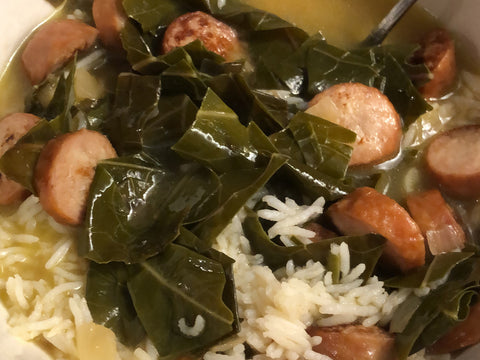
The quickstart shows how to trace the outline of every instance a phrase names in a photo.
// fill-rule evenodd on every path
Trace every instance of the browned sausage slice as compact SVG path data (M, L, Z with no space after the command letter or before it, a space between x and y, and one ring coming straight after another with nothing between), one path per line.
M47 22L36 32L28 42L22 54L22 62L25 70L30 80L33 85L41 83L45 79L47 75L59 68L74 56L77 51L83 50L91 46L95 40L98 33L97 29L78 21L67 19Z
M394 336L377 327L366 327L359 325L344 325L346 326L322 327L324 328L314 327L308 329L308 333L312 336L319 336L323 339L320 344L313 347L314 351L328 356L334 360L394 360L397 358L394 351Z
M423 96L428 99L433 99L441 97L452 85L455 80L456 72L455 45L447 31L443 29L435 29L427 34L422 40L420 44L421 48L419 52L416 56L426 64L432 75L432 79L419 89Z
M83 129L78 131L61 135L47 143L40 155L35 171L35 185L39 195L40 202L45 210L58 222L73 225L80 225L84 218L85 208L89 190L94 175L96 164L101 160L116 157L116 153L108 139L99 132Z
M453 129L439 135L433 139L427 149L426 158L427 167L438 183L450 194L454 196L466 198L476 197L480 197L480 125L471 125Z
M241 52L241 48L236 31L226 24L203 12L198 11L191 13L187 13L174 20L168 27L165 33L163 41L163 51L166 53L177 47L184 46L198 39L202 42L207 49L222 56L228 61L236 60L242 57Z
M363 187L357 189L330 207L328 212L336 227L345 235L361 235L369 233L376 233L384 236L387 240L384 256L391 263L395 265L403 271L409 270L423 265L425 261L425 250L424 239L418 226L403 207L390 198L369 187Z
M99 32L100 39L106 47L114 49L122 49L122 43L120 37L120 32L124 27L127 17L123 8L121 0L93 0L92 12L96 27Z
M457 325L430 347L429 352L436 354L441 354L450 353L463 348L476 344L480 342L480 302L478 302L470 308L469 314L465 320Z
M394 107L387 97L381 93L378 89L357 83L342 83L331 87L315 96L310 102L306 112L328 120L351 130L357 134L351 159L349 165L375 164L392 157L398 152L402 134L400 118Z
M36 115L25 113L13 113L0 120L0 156L3 156L4 153L15 145L17 141L31 129L40 120ZM21 201L27 197L29 193L23 186L14 181L7 178L4 174L0 173L0 205L6 205Z
M407 195L407 206L413 218L420 228L429 246L430 252L434 255L452 251L463 248L466 240L464 231L455 219L453 211L445 201L441 194L438 190L434 189L428 191Z
M323 240L333 238L338 236L337 234L330 230L319 224L314 222L310 222L305 225L304 228L311 231L315 232L315 236L309 239L313 242L319 242Z

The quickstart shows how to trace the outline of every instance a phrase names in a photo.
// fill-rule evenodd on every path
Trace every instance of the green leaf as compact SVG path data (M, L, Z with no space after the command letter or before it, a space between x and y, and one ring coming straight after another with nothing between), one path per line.
M206 348L234 331L234 315L222 300L227 279L222 264L177 245L171 245L163 253L142 263L132 266L131 275L128 286L136 310L149 337L159 352L160 359L174 359L184 354ZM187 334L180 324L191 326L203 319L204 325L200 327L198 334Z
M159 76L142 76L129 73L120 75L118 81L114 106L104 125L104 130L119 154L123 155L144 152L158 159L173 161L172 157L176 159L175 154L169 149L184 133L192 124L196 116L197 108L186 95L170 96L160 96L161 90L161 81Z
M48 141L60 133L59 130L54 127L52 123L45 120L41 120L9 150L0 158L0 170L9 178L19 183L36 195L36 190L33 183L34 179L34 172L37 161L43 148Z
M476 295L480 286L480 258L476 255L461 261L451 269L450 275L444 284L433 290L426 296L419 299L414 295L396 310L391 325L392 329L399 332L395 337L396 349L399 360L404 360L411 354L429 345L446 333L459 321L465 318L472 296Z
M325 120L306 113L298 112L291 120L288 126L303 156L305 164L321 172L329 175L335 178L344 178L346 173L353 148L352 147L356 137L355 133L347 129Z
M275 152L275 149L268 139L253 122L246 128L240 123L236 114L212 91L208 90L195 121L192 126L172 148L176 152L182 156L192 159L212 168L216 172L221 174L236 169L250 169L258 166L258 162L264 162L267 152Z
M138 22L142 27L143 31L148 32L155 33L158 28L165 27L177 17L186 11L181 1L168 1L146 0L139 1L133 0L122 0L123 7L127 15L128 16Z
M398 54L403 52L392 47L378 47L348 51L338 48L327 43L321 35L315 35L303 43L301 47L276 68L276 74L290 89L295 94L302 93L306 96L310 97L336 84L348 82L358 82L368 86L376 87L388 97L407 124L420 115L431 109L430 105L425 101L413 84L406 70L411 70L411 67L403 66L405 60ZM399 57L398 61L395 56Z
M223 174L220 179L222 184L222 191L220 203L222 204L213 215L195 227L194 231L199 237L212 244L215 239L228 224L238 211L242 209L248 200L267 184L272 177L285 163L287 159L283 156L278 154L273 154L265 168L232 170Z
M312 199L323 197L328 201L334 201L346 195L352 191L354 187L347 181L332 177L309 166L298 160L290 158L275 178L276 188L289 188L290 191L300 196L307 196Z
M201 102L207 91L207 85L204 80L206 76L201 73L195 68L190 59L184 59L171 66L162 72L162 77L163 90L165 94L169 95L186 94L195 102Z
M258 91L251 87L246 78L246 74L228 73L230 74L222 74L206 80L208 85L238 116L242 124L247 125L252 121L256 123L267 135L281 130L288 124L290 115L287 102L284 100L261 91Z
M246 236L254 253L263 255L265 264L273 270L284 267L289 260L293 260L297 266L302 266L309 260L319 261L326 266L329 262L331 244L340 244L344 241L349 247L350 253L351 269L362 263L366 265L366 269L362 275L362 279L366 280L370 277L383 251L386 241L381 235L371 234L360 236L346 236L328 239L306 245L299 245L286 247L275 243L268 236L262 226L257 215L254 211L247 209L247 216L243 223L243 229ZM332 270L336 270L334 264L330 263L332 266Z
M79 252L90 259L100 263L119 261L129 263L141 261L160 252L178 236L182 224L189 222L196 222L206 217L218 207L220 186L218 177L206 169L188 165L182 169L172 170L145 155L138 155L105 161L98 164L91 188L88 202L84 233L79 242Z
M129 73L122 73L118 78L114 104L111 114L107 119L104 125L104 130L120 156L136 153L142 150L142 138L144 133L143 129L148 121L159 115L158 105L160 94L161 85L160 78L155 76L142 76Z
M128 61L131 65L133 69L138 71L149 64L155 62L156 58L152 53L151 46L136 27L130 22L126 22L125 25L121 31L120 34L122 45L126 52ZM145 72L139 71L143 73Z
M128 274L126 266L121 263L97 264L90 261L87 277L86 292L85 296L92 316L95 323L100 324L112 330L120 341L125 344L133 347L138 345L145 338L145 331L135 311L127 286Z
M430 284L443 279L448 275L454 267L473 256L474 256L474 252L450 252L447 253L436 255L433 259L430 264L426 265L407 274L396 277L385 281L386 286L394 288L422 288L426 287Z

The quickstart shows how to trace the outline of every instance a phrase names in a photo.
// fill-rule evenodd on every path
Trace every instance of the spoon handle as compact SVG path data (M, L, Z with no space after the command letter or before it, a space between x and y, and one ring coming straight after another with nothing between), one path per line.
M361 45L366 47L378 45L382 43L390 31L409 9L414 5L417 0L399 0L396 4L373 31L362 41Z

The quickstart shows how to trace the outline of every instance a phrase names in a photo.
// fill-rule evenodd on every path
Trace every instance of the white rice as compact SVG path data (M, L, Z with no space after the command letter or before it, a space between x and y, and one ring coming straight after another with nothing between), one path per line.
M248 241L244 236L241 224L243 215L239 214L218 238L215 247L235 259L234 270L241 323L241 330L233 344L245 342L268 359L308 359L328 360L327 356L315 353L311 348L322 339L310 337L306 331L310 325L327 326L339 325L355 322L368 326L385 323L390 320L393 310L412 292L408 290L395 291L389 295L377 277L372 277L364 284L360 277L366 269L363 263L351 269L348 246L344 243L340 245L333 244L330 251L340 259L340 280L338 284L332 283L332 274L319 262L310 261L303 266L296 266L290 260L284 268L274 273L267 267L262 265L262 256L251 252ZM273 225L268 235L299 236L294 227L299 227L323 211L323 198L314 202L311 209L305 206L299 206L289 199L284 202L267 195L262 200L276 210L259 210L259 216L271 220L282 222L282 226ZM230 350L231 356L225 353L225 348L206 353L204 359L209 360L239 359L239 353ZM293 230L289 235L288 229Z
M23 202L13 214L0 216L0 259L2 266L0 276L0 292L5 294L2 301L9 315L8 320L10 332L21 339L38 343L47 342L54 347L50 354L56 359L77 359L76 336L77 329L82 325L93 321L84 296L87 265L86 261L78 256L74 244L74 234L72 229L57 223L45 213L39 203L38 198L31 196ZM145 342L143 349L130 350L119 345L120 359L154 360L158 354L150 342Z
M235 259L234 271L241 324L241 332L226 343L218 345L204 355L204 360L245 360L245 343L263 355L254 355L253 360L269 360L273 359L290 360L329 360L329 357L313 351L312 347L322 342L320 337L310 337L305 330L311 325L328 326L354 322L369 326L386 324L397 306L412 292L408 289L394 292L389 295L383 287L383 283L373 276L365 284L361 278L366 266L361 264L351 269L348 246L344 243L331 246L331 253L339 258L340 270L340 281L334 284L332 275L321 263L312 261L302 266L297 266L290 260L284 268L273 272L263 264L263 256L252 253L248 240L244 236L241 223L245 213L240 212L218 238L214 247ZM0 279L0 291L6 294L5 305L9 314L8 322L12 333L25 340L46 341L54 347L53 355L55 359L76 359L76 331L83 324L93 322L84 296L85 286L86 262L77 256L73 242L73 235L68 227L57 224L51 226L52 219L44 213L35 197L31 196L11 216L0 216L0 260L9 260L8 273L3 273ZM324 199L319 199L310 206L299 206L292 200L281 201L267 195L263 200L274 209L261 213L264 217L277 220L270 235L298 238L300 227L323 212ZM148 340L138 348L131 351L118 343L119 359L154 360L159 355L152 343ZM205 325L202 317L198 317L192 327L184 322L179 324L180 329L190 336L199 336ZM42 274L37 273L39 268L44 269ZM302 242L309 243L307 236ZM34 263L27 260L36 258Z
M236 292L241 322L241 331L230 342L216 347L203 356L205 360L242 360L246 358L241 344L245 343L261 354L253 357L254 360L270 360L274 359L289 360L329 360L328 356L316 353L312 348L323 340L319 337L310 337L305 330L310 326L332 326L353 323L359 323L365 326L384 326L390 321L395 309L412 293L413 289L402 289L388 294L376 276L371 277L365 282L360 278L366 268L362 263L351 269L349 249L345 243L338 245L332 244L331 253L339 257L340 269L340 282L334 285L332 274L319 262L309 261L303 266L296 266L292 261L288 261L285 267L273 273L268 267L263 266L263 259L261 255L252 253L248 241L243 234L242 225L244 213L240 212L218 238L214 247L235 259L234 270L236 285ZM263 200L276 211L259 210L258 215L264 218L281 221L294 218L276 234L280 236L297 236L298 232L294 228L302 225L323 212L324 199L319 199L312 204L312 210L304 206L299 206L289 199L284 202L266 195ZM428 359L423 352L413 355L412 360ZM428 284L427 290L439 284ZM288 227L294 231L289 235ZM451 358L447 356L440 359L445 360Z

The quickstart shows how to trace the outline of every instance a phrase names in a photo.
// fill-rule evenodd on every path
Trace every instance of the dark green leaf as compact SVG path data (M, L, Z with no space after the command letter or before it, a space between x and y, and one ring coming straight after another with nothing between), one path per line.
M242 124L247 125L253 120L266 134L271 134L284 128L288 123L289 114L288 113L288 102L263 92L254 90L247 82L244 74L222 74L207 80L208 85L238 116Z
M203 256L177 245L171 245L161 254L142 263L132 267L132 276L128 282L128 286L135 307L144 327L159 353L160 359L175 359L183 354L205 348L210 345L233 332L234 315L223 301L223 297L226 281L224 269L220 263ZM180 324L184 322L189 327L201 320L205 322L198 334L186 335Z
M400 57L399 52L392 47L379 47L349 51L342 50L327 43L324 38L319 35L314 35L308 40L304 42L298 50L277 67L276 73L291 90L294 95L305 90L310 97L336 84L347 82L356 82L375 87L387 95L399 114L403 117L407 124L431 108L419 93L409 78L409 74L405 70L409 67L403 67L395 57Z
M102 263L112 261L137 262L152 256L161 251L178 236L182 224L186 222L196 222L207 216L219 206L219 179L207 169L189 166L184 169L171 170L145 155L134 155L134 156L105 161L99 164L90 190L84 234L79 243L80 253L92 260Z
M386 240L381 235L371 234L360 236L347 236L328 239L306 245L300 245L287 247L279 245L269 239L260 222L256 213L251 210L247 210L247 216L244 221L243 228L245 235L250 242L251 248L254 253L263 255L265 264L274 270L284 266L289 260L293 260L297 266L303 265L309 260L319 261L326 266L329 261L330 249L332 244L340 244L344 241L349 247L350 253L351 269L361 263L366 264L366 269L362 275L362 279L366 280L370 277L383 251Z
M278 154L274 154L265 168L255 169L246 169L232 170L226 173L221 176L222 190L221 206L217 210L215 214L196 227L193 231L201 238L211 243L229 223L235 215L246 203L252 196L262 189L275 173L284 165L287 160L285 157Z
M192 126L172 148L176 152L185 157L196 160L220 173L238 169L250 169L256 167L260 161L265 160L263 155L276 151L268 139L253 122L246 128L239 122L236 114L229 108L222 101L214 92L209 89L195 120Z
M399 276L385 281L385 286L396 288L423 288L434 282L445 278L455 266L473 256L474 252L451 252L449 253L440 254L434 257L431 263L405 275Z
M143 141L144 129L149 121L159 115L158 102L159 102L161 85L160 78L155 76L143 76L130 73L123 73L118 78L115 99L111 115L107 119L104 125L104 130L120 156L140 152L143 146Z
M168 95L187 94L194 102L198 103L201 102L207 91L207 85L205 82L206 75L202 74L195 68L190 59L184 59L166 69L162 74L162 88L164 93Z
M194 121L197 109L190 99L185 94L172 97L166 96L160 96L161 88L160 78L155 76L145 76L130 74L123 74L119 77L116 94L116 99L111 113L104 125L105 132L111 140L119 154L131 154L143 151L156 158L173 162L172 158L176 159L175 154L168 149L184 134Z
M46 143L61 132L54 127L52 123L45 120L42 120L16 143L14 147L8 150L0 159L0 170L9 178L21 184L34 194L37 193L33 184L35 167L41 151Z
M313 199L320 197L324 197L328 201L334 201L346 195L353 190L353 186L343 179L334 178L328 175L318 171L300 161L293 159L289 159L282 169L278 174L274 180L278 184L277 187L291 187L291 192L299 192Z
M480 257L472 256L465 260L461 261L450 271L450 275L445 283L432 291L426 297L409 299L397 310L392 321L392 329L400 331L396 336L396 348L399 360L404 360L410 354L432 343L443 335L460 320L464 318L468 312L468 307L473 296L478 290L480 282Z
M123 6L127 15L137 21L142 27L143 31L154 33L160 27L165 27L178 16L185 12L185 7L183 6L181 1L169 1L147 0L138 1L134 0L122 0Z
M136 313L127 287L128 273L125 265L121 263L97 264L91 261L87 277L86 292L85 296L92 316L95 323L103 325L113 331L121 342L129 346L136 346L145 338L145 331Z
M305 164L319 171L335 178L343 178L346 173L353 148L352 147L356 137L355 133L347 129L325 120L306 113L298 112L291 120L288 127L292 134L294 139L302 153Z
M147 66L151 63L156 63L156 58L152 53L151 46L142 35L138 29L130 22L126 22L125 25L121 31L120 35L123 47L127 54L127 58L133 69L142 73L146 73L139 70Z

